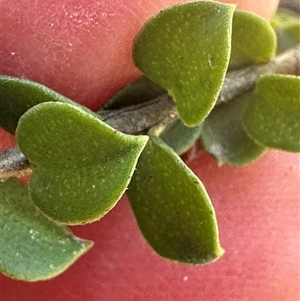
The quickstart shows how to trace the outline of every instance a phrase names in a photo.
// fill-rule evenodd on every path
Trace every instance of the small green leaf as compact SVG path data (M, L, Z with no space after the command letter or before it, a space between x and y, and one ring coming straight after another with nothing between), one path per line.
M7 76L2 75L0 78L0 126L6 130L14 134L19 120L22 115L30 108L37 104L42 102L53 101L58 101L62 102L71 103L71 100L56 92L42 85L26 79Z
M271 22L275 30L277 37L277 52L280 53L293 47L300 43L300 18L298 14L292 11L285 9L280 8L274 17Z
M217 223L213 207L203 185L200 181L184 163L177 154L157 137L152 137L141 156L127 193L139 226L145 238L157 253L164 257L177 261L196 264L202 264L211 262L217 259L224 253L219 243Z
M152 100L158 97L163 94L167 93L165 89L164 89L147 78L143 76L128 84L116 94L107 102L103 105L102 109L109 110L120 109L127 106L134 105Z
M296 22L292 22L288 24L287 23L284 27L278 28L276 30L278 44L277 51L279 53L281 53L295 46L300 43L300 22L298 21Z
M223 82L229 61L232 17L235 6L211 2L201 2L188 3L172 6L162 11L150 19L146 23L135 39L133 50L134 61L138 68L151 80L165 88L175 101L180 116L185 124L189 126L195 126L202 122L214 106Z
M269 23L263 19L251 13L236 10L233 16L232 33L232 45L229 69L236 69L247 65L259 63L268 61L275 53L276 49L276 35L273 29Z
M48 216L62 223L71 224L80 224L97 220L113 208L124 192L134 171L138 158L148 139L146 136L132 136L119 133L98 119L95 115L70 104L50 102L37 105L26 112L20 119L16 134L17 141L20 148L34 166L33 173L29 186L29 192L36 206Z
M274 28L283 26L288 23L290 22L299 21L299 15L298 13L286 8L280 7L279 7L276 13L273 17L270 23Z
M1 248L0 257L0 269L4 274L17 279L29 281L45 280L56 276L64 271L83 254L92 247L92 242L78 238L71 233L67 228L56 223L50 220L41 213L33 204L28 195L27 187L16 180L9 179L4 183L0 183L0 207L1 211L0 228L0 244Z
M223 103L215 107L204 123L201 138L204 148L216 158L221 164L224 163L231 165L242 165L250 163L262 155L265 151L265 147L258 144L249 137L245 131L242 123L244 111L251 100L251 95L243 95L227 103Z
M166 125L161 125L153 129L151 132L152 134L157 136L173 149L177 154L181 155L191 148L195 143L199 137L202 129L202 124L195 127L188 127L184 125L180 119L178 119Z
M258 82L254 93L255 98L249 105L244 116L244 123L245 129L249 136L261 144L267 147L293 152L300 152L300 77L293 76L273 75L263 76Z

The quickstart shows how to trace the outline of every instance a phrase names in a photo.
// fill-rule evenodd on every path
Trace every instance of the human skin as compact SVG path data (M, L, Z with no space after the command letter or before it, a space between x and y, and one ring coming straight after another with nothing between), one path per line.
M20 300L25 301L60 301L64 300L77 301L151 300L224 301L252 300L257 301L295 301L299 299L299 156L276 151L270 152L254 164L243 168L219 167L211 157L195 147L183 158L204 183L215 207L219 224L221 244L227 252L220 260L208 266L190 266L173 263L161 258L153 252L141 236L127 200L123 198L114 210L98 222L82 227L72 228L77 235L95 241L95 247L66 272L53 280L37 283L26 283L2 277L2 301ZM87 24L75 25L75 7L66 24L62 15L52 15L64 2L70 13L72 1L45 1L29 7L28 0L15 4L5 0L3 4L2 73L18 76L25 76L43 83L92 108L96 108L125 83L137 76L138 72L132 64L130 53L132 39L145 20L161 8L179 1L156 1L135 1L136 6L121 0L106 2L103 19L96 27L91 19ZM239 1L240 8L254 9L268 18L273 12L277 1ZM14 144L13 136L1 131L0 136L0 146L4 149ZM77 22L96 8L92 3L84 0L80 2L85 15L76 16ZM18 12L14 5L20 7Z
M169 5L180 2L176 0L157 0L153 1L139 0L132 1L124 0L97 1L83 0L57 0L35 1L35 5L32 5L30 0L13 1L3 0L2 9L2 25L3 29L2 42L3 47L1 51L2 59L0 73L26 77L44 84L80 103L84 104L90 108L95 109L115 93L125 84L139 75L139 71L134 67L131 56L131 50L134 37L146 20L161 9ZM241 9L249 9L269 19L275 11L278 0L256 1L239 1L237 6Z

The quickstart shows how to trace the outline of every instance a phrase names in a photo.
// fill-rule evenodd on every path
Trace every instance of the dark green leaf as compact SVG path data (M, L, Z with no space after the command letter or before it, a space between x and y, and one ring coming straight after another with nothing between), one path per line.
M273 75L269 75L263 77L258 81L255 92L253 101L249 105L244 116L244 123L245 129L249 136L261 144L268 147L293 152L300 152L300 77L293 76Z
M214 109L204 122L201 137L205 149L215 157L221 164L224 163L231 165L242 165L250 163L262 155L266 148L253 141L247 134L244 129L242 124L244 111L251 100L251 95L243 95L228 103L224 103L217 106Z
M198 139L202 129L202 124L195 127L189 127L185 126L181 120L178 119L167 125L161 125L153 129L151 133L157 136L173 149L176 153L180 155L184 153L192 147Z
M19 78L7 76L0 76L0 126L6 130L14 134L19 120L22 115L30 108L37 104L42 102L53 101L58 101L62 102L71 103L71 100L52 90L42 85L23 78Z
M13 278L29 281L45 280L56 276L65 270L84 253L92 246L92 242L80 239L73 235L67 228L56 223L50 220L41 213L33 204L28 195L27 187L19 182L12 179L0 184L0 207L1 211L0 228L0 244L1 248L0 257L0 271Z
M143 76L128 84L109 100L102 108L108 110L120 109L127 106L134 105L148 101L152 100L163 94L167 93L166 90L161 87L150 80Z
M135 168L138 158L148 139L146 136L132 136L119 133L101 121L91 113L69 104L52 102L48 102L37 105L29 110L21 117L16 133L16 137L20 148L34 166L34 171L29 184L29 192L35 204L47 215L53 219L68 224L80 224L97 220L113 208L127 187Z
M231 25L234 6L211 2L205 2L201 1L172 6L162 11L148 21L136 37L133 50L134 61L138 68L150 79L165 88L175 101L180 116L185 124L189 126L195 126L202 122L214 106L225 76L229 60L230 53Z
M196 264L202 264L211 262L217 259L224 253L219 243L217 223L213 207L202 183L183 162L177 154L157 137L153 137L149 141L139 160L136 171L131 182L127 193L139 226L145 238L157 253L164 257L177 261Z
M229 69L236 69L247 65L259 63L268 61L274 54L276 49L276 36L274 31L270 24L262 18L250 13L241 11L235 11L233 18L232 31L232 45Z

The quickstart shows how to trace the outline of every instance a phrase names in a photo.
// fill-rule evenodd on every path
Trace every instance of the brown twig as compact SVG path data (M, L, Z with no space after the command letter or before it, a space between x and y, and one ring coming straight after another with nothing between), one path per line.
M168 122L171 119L177 118L178 114L174 103L168 94L163 94L157 98L148 102L131 106L117 110L103 110L98 112L101 119L114 128L125 133L136 134L144 132L155 125L164 121ZM239 70L228 72L224 81L221 91L217 100L217 104L223 102L227 102L242 94L252 91L258 79L262 76L268 74L285 74L300 75L300 45L297 46L279 55L265 64L252 66ZM17 147L0 152L0 181L4 181L11 177L20 177L31 173L30 165L26 158Z
M0 152L0 180L3 181L7 180L9 178L14 177L18 177L18 178L26 175L30 175L32 171L30 167L30 163L29 162L22 152L20 151L18 147L14 147L16 148L11 148L4 151Z

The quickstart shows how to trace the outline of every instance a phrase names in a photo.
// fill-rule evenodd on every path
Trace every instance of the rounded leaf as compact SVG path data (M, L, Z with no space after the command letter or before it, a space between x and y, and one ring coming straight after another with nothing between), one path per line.
M248 12L239 11L235 11L233 16L232 31L232 45L229 65L229 69L236 69L247 65L266 62L275 54L276 48L276 35L271 25L265 20L260 17Z
M0 268L1 272L16 279L31 281L45 280L56 276L64 271L76 260L92 247L93 243L89 241L81 239L73 235L66 227L52 221L45 216L38 210L29 197L27 187L13 178L3 183L0 183L0 210L1 214L0 225L0 243L1 247L0 258Z
M252 98L251 95L243 95L227 103L222 103L215 107L203 124L203 128L201 134L201 138L204 148L216 158L220 164L226 163L227 164L237 166L248 164L252 162L261 156L265 152L266 148L259 144L258 144L248 136L243 127L243 118L244 112Z
M231 41L231 25L234 6L211 2L205 2L201 1L172 6L162 11L147 21L135 39L133 50L133 55L136 66L150 79L167 90L174 100L181 118L187 126L196 126L208 115L215 103L223 82L229 61Z
M60 94L45 86L32 81L28 80L24 78L20 78L2 75L0 78L0 126L9 132L14 134L19 120L22 115L29 109L35 105L43 102L52 101L58 101L62 102L71 103L72 101Z
M195 264L203 264L211 262L219 258L224 252L219 243L218 230L216 218L212 204L206 191L202 183L185 164L176 153L161 140L156 137L152 137L148 143L138 162L137 169L129 186L127 194L141 231L146 239L155 251L162 256L176 261Z
M277 149L293 152L300 152L300 77L279 75L269 75L263 77L258 81L253 101L249 105L244 116L244 127L249 136L264 146Z
M127 187L135 168L138 158L148 139L146 136L132 136L119 133L98 119L94 114L75 106L63 103L48 102L37 105L26 112L21 118L16 133L17 141L21 150L27 157L34 167L33 173L29 185L29 192L34 202L40 210L53 219L65 224L80 224L97 220L113 208Z

